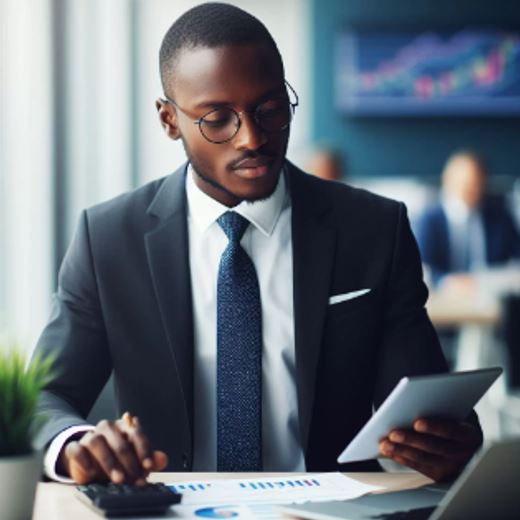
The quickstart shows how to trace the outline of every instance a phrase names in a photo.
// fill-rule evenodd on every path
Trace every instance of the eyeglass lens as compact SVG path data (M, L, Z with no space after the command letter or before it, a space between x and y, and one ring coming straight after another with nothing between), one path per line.
M210 141L218 143L227 141L233 138L240 126L240 116L236 111L230 108L224 107L213 110L200 119L200 129L204 136ZM287 99L272 99L258 106L254 113L254 117L257 124L261 129L267 132L278 132L283 130L290 124L292 113L292 107L290 103Z

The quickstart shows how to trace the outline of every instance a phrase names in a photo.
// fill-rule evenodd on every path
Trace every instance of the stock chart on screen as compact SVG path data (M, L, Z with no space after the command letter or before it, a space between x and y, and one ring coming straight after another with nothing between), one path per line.
M520 33L484 30L462 30L457 32L386 32L346 31L339 34L337 39L335 73L336 107L345 114L381 116L434 115L485 115L520 116Z

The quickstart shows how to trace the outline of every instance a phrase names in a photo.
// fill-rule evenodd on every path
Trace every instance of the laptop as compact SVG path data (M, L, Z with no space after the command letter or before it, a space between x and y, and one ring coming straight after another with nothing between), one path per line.
M357 519L362 520L405 520L500 519L520 519L520 437L493 443L476 455L449 490L446 485L435 484L411 490L371 495L348 501L338 501L288 505L280 508L282 513L291 517L313 520Z

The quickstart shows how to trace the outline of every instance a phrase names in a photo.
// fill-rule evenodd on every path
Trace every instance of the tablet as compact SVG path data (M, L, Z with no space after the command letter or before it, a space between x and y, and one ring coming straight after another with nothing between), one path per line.
M468 416L475 405L502 372L499 366L486 369L402 378L380 407L339 456L337 462L342 463L371 459L379 457L379 441L388 435L391 430L397 428L412 428L414 421L420 417L434 417L458 420L463 420Z

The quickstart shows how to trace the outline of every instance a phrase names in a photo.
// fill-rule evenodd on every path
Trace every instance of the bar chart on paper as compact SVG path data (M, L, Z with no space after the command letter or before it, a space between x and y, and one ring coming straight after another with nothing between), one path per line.
M214 480L177 482L168 484L174 491L183 494L182 506L175 509L180 518L250 518L273 519L279 517L274 505L312 501L341 500L355 498L379 489L379 487L362 483L339 473L323 473L275 477L244 479L218 479Z

